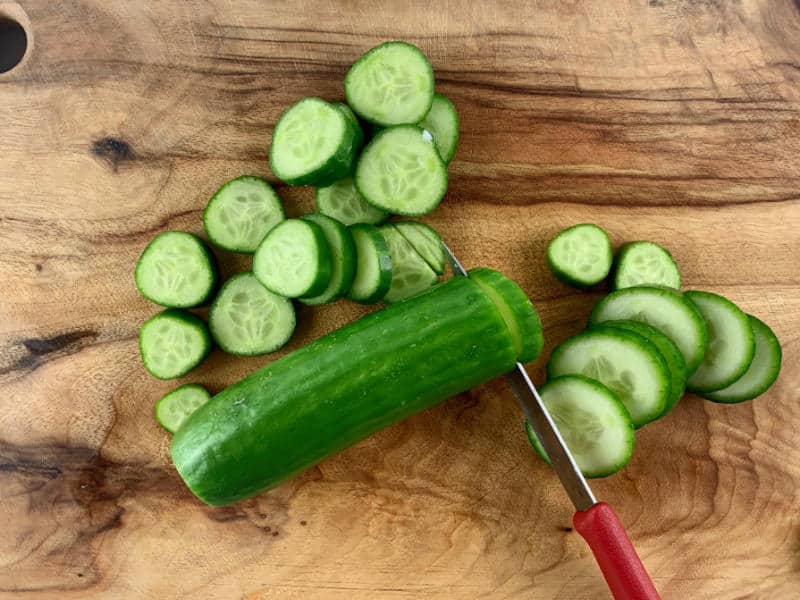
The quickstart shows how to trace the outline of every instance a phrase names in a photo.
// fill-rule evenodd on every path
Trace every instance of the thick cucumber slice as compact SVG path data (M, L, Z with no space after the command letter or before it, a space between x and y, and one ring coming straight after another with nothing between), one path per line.
M356 224L349 228L355 242L357 261L356 274L347 296L352 300L364 304L372 304L382 300L391 287L392 277L392 260L388 245L381 231L372 225L362 224Z
M605 231L596 225L590 224L579 224L562 231L550 242L547 252L547 258L550 269L557 278L570 285L583 288L591 286L603 280L608 274L611 268L613 255L610 241Z
M360 150L363 147L365 136L363 129L355 114L348 105L342 102L337 102L332 105L340 110L349 121L354 130L356 151Z
M416 47L405 42L393 41L384 43L370 50L357 59L348 72L344 81L345 93L348 104L359 116L375 124L386 126L419 123L429 111L433 100L434 82L433 70L425 55Z
M427 115L418 125L432 134L436 148L445 163L450 163L456 151L459 135L460 124L458 114L454 105L447 97L441 94L435 93L431 107Z
M593 309L590 319L591 325L613 320L631 320L648 324L662 331L677 345L684 357L689 376L697 369L705 354L708 343L708 335L705 321L697 308L679 293L670 289L651 287L635 287L616 291L602 299Z
M531 301L517 284L507 277L496 271L484 268L470 270L468 274L496 304L508 326L518 352L518 361L523 362L529 362L538 357L543 347L543 332L540 319Z
M253 253L268 232L276 225L285 219L284 210L280 199L268 182L257 176L241 176L226 183L216 192L207 205L203 217L204 227L209 238L216 246L233 252L246 253Z
M349 290L355 276L356 268L356 250L352 235L348 229L340 222L330 217L317 213L311 213L301 218L317 224L323 231L331 253L331 271L330 280L326 289L320 295L300 298L300 302L309 305L316 305L330 302L342 296Z
M662 414L671 394L670 383L670 373L666 362L654 344L638 334L618 328L598 326L567 339L553 351L547 365L548 380L563 375L583 375L600 382L610 389L627 408L634 426L638 428L656 419Z
M613 282L614 289L620 289L642 285L667 287L679 290L681 286L681 275L677 265L669 251L654 242L644 241L638 241L625 244L617 253L615 271Z
M288 298L297 298L321 294L326 288L329 282L332 268L331 253L323 231L318 225L309 221L297 219L289 219L276 226L265 238L256 250L253 261L253 271L257 279L272 292Z
M319 187L326 186L349 175L357 149L356 133L351 123L341 110L318 98L303 98L282 114L274 129L269 157L271 170L278 178L291 185L313 185Z
M316 189L316 204L319 212L336 219L348 226L360 223L375 225L381 224L389 217L388 213L374 207L365 201L358 191L352 178L347 177L326 187Z
M540 395L567 446L584 476L592 478L605 477L617 472L627 465L633 453L635 438L633 424L626 408L613 392L597 381L577 375L556 377L540 388ZM550 461L530 423L526 422L526 429L530 443L545 461Z
M676 344L666 335L656 328L644 323L628 320L609 321L602 324L606 326L617 327L631 331L644 337L656 346L665 360L670 372L671 395L661 416L665 415L677 404L684 392L687 379L687 373L685 360Z
M204 243L196 236L187 232L169 231L158 235L149 243L138 260L135 271L135 282L140 293L149 300L166 307L183 308L197 306L209 299L217 283L217 269L214 257Z
M764 323L752 315L748 315L749 322L753 330L755 342L755 352L753 360L745 374L726 388L705 394L705 398L715 402L726 403L736 403L753 399L767 391L777 378L781 368L782 352L778 339L770 328Z
M423 223L415 221L400 221L392 224L399 232L423 258L438 276L444 274L446 260L441 238L439 234L431 227Z
M366 146L357 163L355 175L356 187L367 202L380 209L395 214L411 216L424 215L434 210L441 200L447 188L447 170L428 133L416 126L398 126L383 130Z
M155 405L155 416L158 423L168 432L174 434L187 419L201 406L207 402L211 397L208 391L198 384L185 384L174 389L161 398Z
M694 392L705 393L722 389L730 385L744 375L753 360L755 349L754 334L747 315L734 304L723 297L709 292L689 291L683 295L697 307L705 320L708 331L708 347L701 364L687 382L687 389Z
M237 355L259 355L274 351L286 344L290 339L296 324L295 311L291 301L268 290L260 283L252 273L246 272L231 277L223 286L211 307L209 315L209 325L212 336L218 345L226 352Z
M421 256L414 249L408 241L391 225L385 225L379 229L386 240L391 255L392 273L391 287L383 299L388 303L395 303L416 295L430 288L438 282L438 277Z
M143 364L149 373L159 379L173 379L186 374L203 360L211 350L211 338L206 324L197 316L180 310L167 309L152 317L143 324L139 336L139 346Z

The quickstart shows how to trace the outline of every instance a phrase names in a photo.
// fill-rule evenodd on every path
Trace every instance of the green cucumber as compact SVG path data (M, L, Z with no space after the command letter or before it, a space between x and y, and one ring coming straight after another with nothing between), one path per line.
M438 282L438 277L428 264L416 251L413 246L390 224L382 226L380 230L386 241L391 255L392 273L391 287L384 297L384 302L391 303L398 302L420 293L430 288Z
M639 241L624 244L618 252L615 261L615 271L613 281L614 290L638 286L662 286L679 290L681 286L681 274L675 261L669 251L654 242L644 241Z
M355 133L355 139L354 143L357 152L363 147L365 136L363 129L355 114L348 105L342 102L337 102L332 105L342 112L353 128Z
M171 454L178 472L192 492L209 505L230 504L274 486L385 427L510 370L518 358L508 329L496 306L469 277L452 278L424 294L367 315L279 359L218 394L179 429L172 441Z
M609 273L612 263L613 256L611 244L607 233L597 225L587 223L573 226L560 232L548 245L547 254L548 265L555 276L562 281L570 285L581 288L589 287L602 281Z
M204 360L211 350L211 337L205 323L198 316L176 309L167 309L146 320L139 333L139 349L144 366L149 373L159 379L171 379L183 376Z
M441 238L437 231L425 224L417 221L397 221L392 224L398 231L406 239L437 275L443 275L445 271L445 266L446 260Z
M419 124L422 128L427 130L432 134L435 145L444 162L449 163L455 154L459 137L459 118L455 107L448 97L441 94L435 93L431 107L427 115Z
M363 224L357 224L349 227L355 243L357 262L355 277L347 295L351 300L364 304L373 304L382 300L391 287L392 277L392 263L390 251L384 236L379 229L371 225Z
M388 213L374 207L365 201L356 188L352 178L348 178L333 183L333 185L316 189L316 204L319 212L336 219L348 226L360 223L375 225L381 224L389 217Z
M329 283L326 289L317 296L299 298L301 302L308 305L316 305L328 303L346 294L352 284L356 269L356 250L351 232L340 222L323 214L312 213L304 216L302 218L317 224L322 230L326 238L331 254L331 273Z
M157 422L168 432L174 434L187 419L201 406L210 400L211 396L205 388L197 384L185 384L169 392L156 403L154 411Z

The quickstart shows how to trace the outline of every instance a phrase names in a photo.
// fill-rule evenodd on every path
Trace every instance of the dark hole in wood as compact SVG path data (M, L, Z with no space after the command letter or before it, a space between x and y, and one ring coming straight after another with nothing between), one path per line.
M17 22L6 17L0 16L0 74L11 70L21 62L27 49L27 35L23 27Z

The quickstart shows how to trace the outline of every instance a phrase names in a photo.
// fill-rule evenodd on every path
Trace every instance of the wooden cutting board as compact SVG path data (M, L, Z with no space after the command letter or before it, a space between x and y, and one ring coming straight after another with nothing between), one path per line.
M131 277L135 261L149 239L168 228L201 232L201 211L213 191L228 178L249 172L270 178L293 216L312 209L312 189L282 186L268 170L267 155L272 126L283 109L302 95L341 99L343 74L358 54L385 39L404 39L419 45L434 64L438 88L458 106L463 130L447 197L426 221L439 229L466 265L496 267L516 279L533 298L545 324L547 350L581 328L601 292L579 292L556 282L544 266L545 244L559 229L587 220L608 228L614 243L647 238L669 246L683 270L686 286L723 293L773 326L784 347L783 375L767 395L752 403L721 407L688 395L669 417L638 432L635 456L624 472L593 484L598 495L616 506L664 598L796 598L800 593L800 111L800 2L787 0L695 1L683 0L484 2L316 2L33 0L19 4L0 1L0 14L12 15L28 30L29 50L21 66L0 76L0 440L0 590L10 598L454 598L599 599L608 593L587 548L571 527L571 507L553 474L529 449L519 413L503 381L491 382L382 432L277 489L227 509L205 508L187 492L168 460L169 437L153 422L152 404L174 384L151 379L138 361L137 330L156 308L137 294ZM299 312L300 324L289 351L355 318L365 310L345 301ZM235 359L218 352L187 378L216 391L277 357ZM225 275L247 268L250 260L220 254ZM538 382L543 378L544 357L530 366Z

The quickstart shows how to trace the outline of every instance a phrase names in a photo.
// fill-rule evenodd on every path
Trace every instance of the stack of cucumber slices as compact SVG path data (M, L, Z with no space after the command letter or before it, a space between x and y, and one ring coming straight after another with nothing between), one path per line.
M579 288L598 284L611 273L613 292L599 301L592 311L588 329L563 341L552 351L547 366L548 383L541 388L541 395L584 474L589 477L605 477L624 467L632 456L634 441L633 431L668 414L687 390L714 402L735 403L753 399L767 390L777 378L781 361L781 348L772 329L720 295L703 291L680 292L681 274L670 252L653 242L641 241L624 244L613 258L608 234L594 224L580 224L560 232L549 245L547 260L556 277ZM532 445L548 460L535 433L528 423L527 432Z

